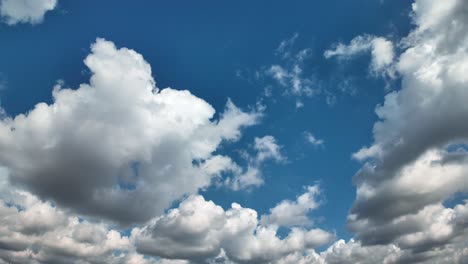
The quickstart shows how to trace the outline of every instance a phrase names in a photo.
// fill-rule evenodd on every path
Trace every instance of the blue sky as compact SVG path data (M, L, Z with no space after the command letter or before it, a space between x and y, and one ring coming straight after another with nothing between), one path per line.
M460 249L466 246L466 227L444 222L453 232L439 241L441 234L429 234L421 226L391 237L392 230L402 219L452 214L455 220L466 207L467 175L464 146L468 135L462 120L468 112L461 99L466 98L466 78L460 77L468 62L464 58L468 31L462 25L468 17L459 9L466 6L466 0L452 0L442 4L427 0L407 1L293 1L237 1L96 1L42 0L28 7L30 0L0 0L0 106L3 111L0 132L0 175L6 179L2 187L13 190L1 198L7 204L38 210L51 210L56 214L78 217L102 232L120 231L119 244L100 255L82 255L58 259L43 245L37 255L29 255L23 259L4 249L0 253L3 261L39 263L55 260L67 262L103 260L109 262L207 263L221 259L227 263L343 263L347 261L377 263L387 261L416 263L438 258L450 263L456 260L444 258L452 253L461 263L468 258ZM213 252L183 250L185 243L159 232L165 228L189 230L186 226L165 226L176 213L183 215L184 205L200 213L187 222L211 221L208 200L220 206L229 220L232 202L255 210L259 219L251 240L259 241L262 228L275 231L282 244L297 229L321 240L269 259L223 241L237 238L215 237L220 241ZM141 108L142 79L150 85L155 80L155 95L147 95L162 105L155 108ZM207 227L204 239L198 240L181 231L181 238L207 248L215 228ZM433 175L434 186L422 187L424 195L417 191L421 175ZM426 162L443 163L453 157L459 157L459 163L425 168ZM72 232L76 227L67 222L63 229L43 232ZM0 219L28 219L19 211ZM210 161L221 168L216 173L206 172ZM142 112L149 111L153 119L140 123ZM410 243L416 235L438 238ZM82 84L87 84L103 94L87 92ZM301 194L309 194L306 206L299 201ZM286 205L280 216L274 212L281 204ZM178 90L188 90L193 96L189 97ZM45 108L33 107L43 101ZM373 258L365 252L377 252ZM306 186L319 188L316 192Z
M352 1L332 1L318 4L305 1L294 3L245 2L230 4L208 1L202 3L162 2L153 3L117 1L83 2L64 1L58 3L57 10L46 15L46 23L37 25L21 24L13 26L2 25L1 32L2 37L0 70L9 85L1 93L3 108L11 115L26 112L39 102L51 102L51 88L59 78L72 88L89 80L89 74L82 62L89 51L89 46L98 36L111 40L119 46L131 48L142 54L151 65L157 85L162 88L187 89L221 111L228 97L241 107L253 106L262 95L266 86L271 85L277 97L283 90L270 81L248 81L255 78L255 72L280 61L274 54L281 42L299 34L297 40L291 48L293 53L310 47L311 55L305 63L307 75L314 75L338 97L336 104L330 107L323 96L307 98L303 109L295 110L294 99L287 96L265 102L268 108L262 123L249 129L238 146L228 148L243 148L256 136L270 134L277 139L290 161L285 164L267 164L264 170L269 183L252 192L209 192L208 197L216 197L218 203L228 207L234 200L260 211L266 210L284 198L294 198L304 185L322 182L327 202L316 214L324 216L327 225L346 236L345 219L355 192L351 178L361 165L350 158L352 153L371 141L371 128L376 118L373 109L380 102L384 92L382 83L367 76L368 57L342 64L325 60L322 55L325 50L338 41L348 41L362 32L378 35L399 34L406 35L411 25L407 13L410 4L372 1L364 1L357 9ZM356 79L353 88L358 90L355 96L340 93L335 86L345 77ZM302 135L306 130L325 140L324 147L309 146Z

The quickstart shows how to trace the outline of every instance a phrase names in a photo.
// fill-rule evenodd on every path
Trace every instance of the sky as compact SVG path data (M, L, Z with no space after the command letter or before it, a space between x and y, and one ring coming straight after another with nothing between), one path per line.
M143 1L0 0L0 263L84 263L237 264L248 263L297 264L358 263L468 263L468 103L468 0L426 0L404 1L371 0L289 1Z

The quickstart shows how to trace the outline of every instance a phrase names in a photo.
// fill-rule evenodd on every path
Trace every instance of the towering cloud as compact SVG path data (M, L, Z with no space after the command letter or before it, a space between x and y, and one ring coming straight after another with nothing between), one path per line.
M92 74L89 84L83 84L76 89L66 89L59 84L53 89L54 104L39 103L28 114L21 114L13 118L6 118L0 121L0 163L10 169L10 182L23 187L44 199L51 199L59 205L93 217L101 217L125 224L145 221L161 213L174 201L186 195L195 193L201 188L209 186L213 177L217 177L221 171L230 169L229 164L221 162L223 156L216 156L212 154L223 141L234 141L240 137L240 128L255 124L259 114L255 112L243 112L229 100L218 121L212 119L215 111L208 103L186 91L180 91L168 88L160 90L156 88L149 65L140 54L125 48L117 49L113 43L99 38L92 46L92 53L84 60Z
M447 263L454 263L466 258L467 228L466 203L455 200L455 207L449 207L443 204L447 199L468 191L468 157L466 145L468 138L468 126L466 120L468 116L468 79L466 73L468 66L468 12L468 2L461 0L439 1L418 0L413 5L413 16L416 27L401 44L405 49L398 59L396 68L402 79L401 90L392 92L387 95L383 104L377 107L376 112L380 119L374 126L374 142L370 147L364 148L353 155L356 159L368 161L354 178L357 188L357 197L348 219L350 228L365 245L384 244L394 244L402 250L401 261L427 260L441 256L448 251L454 253Z

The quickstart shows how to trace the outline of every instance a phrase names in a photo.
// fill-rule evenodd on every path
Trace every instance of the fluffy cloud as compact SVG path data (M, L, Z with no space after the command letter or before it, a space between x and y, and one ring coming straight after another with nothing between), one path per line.
M35 24L40 23L43 21L45 13L54 9L57 4L57 0L0 0L0 14L4 19L7 24L11 25L19 23L28 23Z
M3 168L1 179L0 220L0 259L8 263L98 263L109 262L117 263L123 261L131 263L127 260L137 257L137 253L117 255L113 255L114 251L130 249L130 240L115 230L111 230L103 224L94 224L69 215L64 211L47 202L42 202L30 193L13 189L7 183L5 170Z
M337 57L340 58L348 59L356 55L366 52L371 52L372 59L370 69L373 74L386 74L393 78L394 76L393 68L391 66L394 60L394 47L392 42L382 37L379 37L367 35L358 36L351 40L349 44L338 43L334 48L326 51L324 53L325 58Z
M234 203L230 209L226 211L211 201L207 201L199 195L189 197L180 204L178 208L170 210L167 214L152 220L150 224L140 230L136 230L133 235L135 237L137 250L143 254L154 255L168 258L185 259L195 262L200 262L217 256L222 253L229 259L237 263L270 263L290 254L307 250L327 243L334 236L329 233L320 229L313 229L307 230L300 228L292 228L286 238L280 239L277 234L277 225L260 225L258 219L256 211L242 207L238 204Z
M363 245L395 245L401 251L397 259L400 262L433 261L438 259L442 263L454 263L466 261L466 203L455 200L452 208L443 203L460 193L466 193L468 189L468 157L466 145L468 138L468 127L465 121L468 114L468 96L466 71L468 67L468 37L467 16L468 2L460 0L440 1L418 0L413 4L413 17L416 28L399 44L405 49L396 61L395 68L402 79L401 90L392 92L386 95L384 103L375 109L380 120L373 126L374 143L356 152L352 157L367 161L355 177L357 188L357 196L348 219L349 226L356 234ZM343 54L351 53L351 46L334 50Z
M38 103L29 113L0 120L0 163L9 169L11 182L17 186L22 186L44 199L51 199L59 205L87 215L106 218L124 224L144 221L161 213L174 201L210 185L213 178L218 176L221 171L231 169L226 157L211 155L222 142L235 141L240 137L240 129L255 123L260 115L255 112L243 112L229 100L218 121L212 119L215 111L208 103L186 91L180 91L169 88L159 90L155 85L150 66L141 55L132 50L124 48L119 49L111 42L99 38L91 47L92 53L84 60L92 74L89 84L83 84L76 89L65 89L59 84L53 90L53 104Z
M308 213L315 209L320 205L320 200L317 198L320 194L320 189L318 185L312 186L306 186L306 192L301 195L297 197L296 201L285 200L279 203L273 208L270 209L270 214L262 216L261 221L264 225L291 226L306 226L311 224L311 220L308 216Z

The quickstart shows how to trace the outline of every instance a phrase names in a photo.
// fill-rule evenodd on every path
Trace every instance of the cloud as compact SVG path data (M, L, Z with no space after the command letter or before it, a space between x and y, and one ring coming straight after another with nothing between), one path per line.
M255 155L252 155L245 151L241 153L247 161L247 168L243 169L235 163L229 171L233 174L232 177L226 178L223 183L226 186L234 190L238 190L247 189L260 186L264 184L264 181L261 169L265 161L271 160L277 163L285 162L286 159L281 152L281 146L277 144L276 140L272 135L267 135L261 138L257 137L254 138L253 150L255 151Z
M56 8L57 0L0 0L0 14L4 19L7 24L12 25L19 23L26 23L37 24L42 22L46 13Z
M119 250L129 250L130 239L121 235L115 230L110 230L103 224L95 224L80 220L77 216L72 216L48 202L42 202L30 193L13 189L6 184L5 170L4 168L1 179L0 220L2 224L0 228L0 259L10 263L53 263L78 262L83 263L110 262L117 263L131 256L114 256L113 252Z
M366 161L353 180L357 186L357 196L348 216L348 225L363 245L395 245L400 251L397 262L406 263L440 260L441 263L454 263L466 261L466 209L466 202L455 200L453 207L443 204L450 198L468 192L468 157L466 144L468 140L468 126L464 121L468 115L468 105L466 104L468 79L465 73L468 68L468 23L467 2L455 0L447 1L427 1L417 0L413 5L412 17L416 26L399 45L404 48L400 56L395 59L395 69L401 78L402 89L387 94L382 105L377 106L376 113L379 119L374 125L373 131L374 141L370 146L364 147L352 156L356 159ZM336 54L355 54L363 39L358 37L350 46L338 46L329 56Z
M311 220L308 216L308 214L319 206L321 202L318 198L321 192L318 185L312 186L306 186L306 192L297 197L296 201L285 200L278 203L275 207L271 208L268 215L263 215L261 218L261 223L265 225L273 225L286 227L297 226L307 226L311 224Z
M325 140L316 138L313 134L307 131L305 133L304 131L305 140L306 138L307 142L315 146L322 146L324 145L324 141Z
M275 80L281 86L287 89L287 92L293 95L298 96L312 96L314 93L313 85L314 87L314 82L311 78L303 77L303 72L302 68L298 63L290 67L286 68L280 65L275 64L270 67L265 73Z
M255 159L256 164L257 163L261 163L266 160L268 159L272 159L278 162L284 161L285 159L281 153L280 150L281 146L277 145L276 140L273 136L268 135L261 138L256 137L254 140L254 148L257 152Z
M275 55L280 59L279 63L271 65L258 72L259 76L265 76L274 81L277 86L283 88L283 94L295 97L296 99L296 108L302 108L304 105L301 99L303 97L311 97L321 92L317 81L311 76L307 76L304 72L304 61L311 56L311 49L306 48L298 51L294 51L294 46L300 35L296 32L291 38L281 41L279 46L275 51ZM267 97L271 97L271 91L268 90Z
M393 78L394 78L394 70L392 67L395 55L393 43L385 38L368 35L361 35L363 36L358 36L351 40L349 44L337 43L333 49L327 50L324 53L324 57L328 59L334 57L348 59L354 56L370 51L372 58L370 67L371 73L378 75L385 74Z
M304 253L329 242L334 236L330 233L318 228L292 227L283 239L277 234L278 226L259 222L257 212L234 203L229 210L225 210L211 201L206 201L202 195L191 195L165 214L154 218L144 225L125 231L125 235L113 226L101 221L93 222L80 217L49 202L43 202L31 193L11 186L8 181L8 169L0 168L0 244L0 262L11 263L79 263L88 264L93 263L164 264L215 263L275 263L285 256ZM307 192L298 197L297 204L291 207L291 213L298 215L292 207L296 206L316 208L314 198L319 190L317 186L306 187ZM288 200L278 203L284 205Z
M281 41L280 44L275 51L275 55L276 55L284 59L290 58L293 54L291 53L291 49L297 40L299 36L298 32L297 34L296 32L291 38Z
M251 209L241 207L239 204L233 203L230 209L226 211L211 201L206 201L200 194L189 197L180 204L178 208L170 210L167 214L152 220L150 224L134 233L138 253L159 256L166 258L185 259L196 263L218 256L222 251L227 258L236 263L269 263L294 252L301 252L327 243L334 236L321 229L312 229L292 228L287 236L282 239L277 236L277 226L260 225L257 216L257 212Z
M256 112L243 112L229 100L224 111L217 120L213 118L215 111L208 103L186 91L180 91L169 88L160 90L155 86L150 65L135 51L125 48L118 49L112 42L98 39L91 47L92 52L84 61L92 74L89 84L82 84L76 89L63 88L60 84L53 88L53 104L38 103L29 113L0 120L0 164L10 169L10 181L17 186L21 186L44 199L51 199L60 206L72 209L78 213L111 220L123 224L143 222L161 213L176 200L210 185L212 181L221 171L230 169L229 162L219 163L219 155L212 155L221 143L235 141L240 137L242 128L256 123L260 115Z

